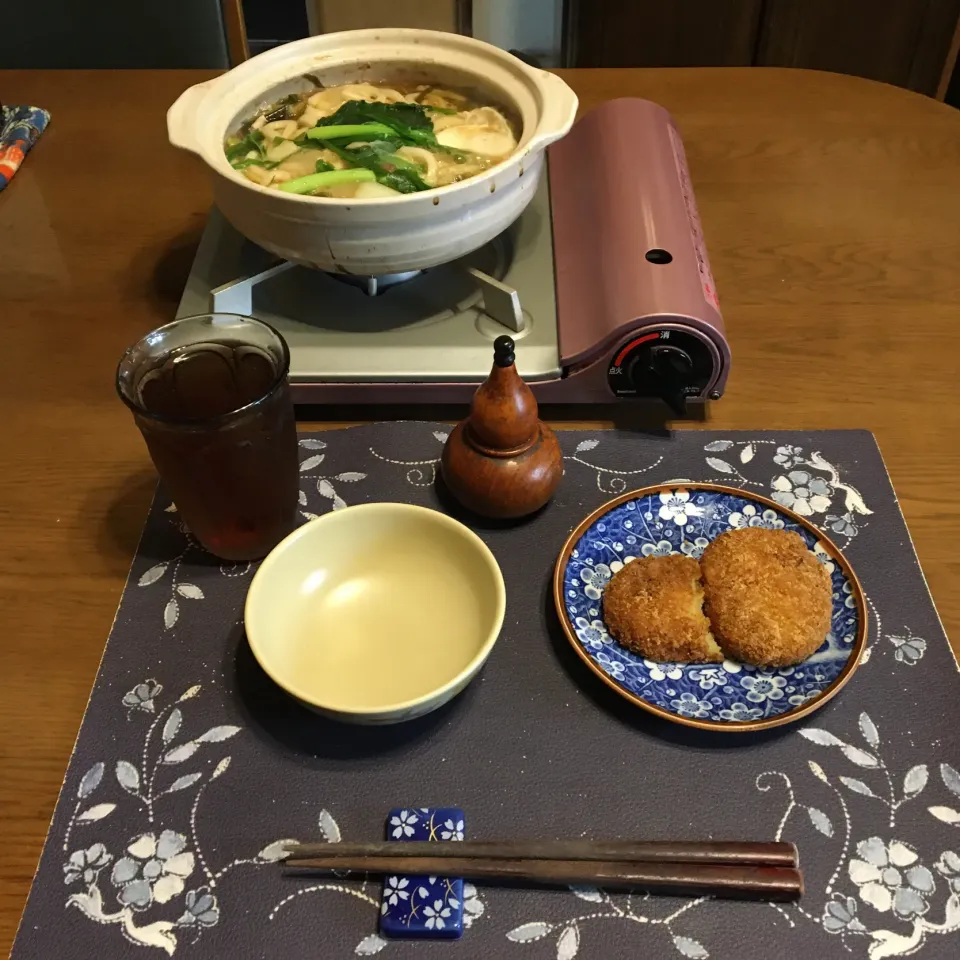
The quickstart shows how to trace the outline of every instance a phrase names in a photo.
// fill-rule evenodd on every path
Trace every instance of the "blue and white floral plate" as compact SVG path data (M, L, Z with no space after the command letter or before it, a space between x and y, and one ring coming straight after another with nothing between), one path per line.
M774 501L739 489L708 483L651 486L619 496L595 511L572 532L560 554L554 577L554 602L567 637L580 657L607 685L638 706L665 719L703 729L737 732L753 731L791 722L816 710L837 693L854 672L866 647L867 621L864 596L855 574L834 544L806 519ZM832 627L820 649L800 665L786 668L759 668L730 661L717 664L655 663L625 650L608 634L602 618L602 593L611 576L633 558L681 553L698 559L709 542L724 531L749 525L797 531L830 573L833 587Z

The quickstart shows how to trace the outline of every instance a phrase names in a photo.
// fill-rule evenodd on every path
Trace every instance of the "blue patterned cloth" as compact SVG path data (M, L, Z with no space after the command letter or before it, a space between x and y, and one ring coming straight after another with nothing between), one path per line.
M4 189L20 167L26 155L43 132L50 120L49 112L38 107L24 106L0 106L0 190Z

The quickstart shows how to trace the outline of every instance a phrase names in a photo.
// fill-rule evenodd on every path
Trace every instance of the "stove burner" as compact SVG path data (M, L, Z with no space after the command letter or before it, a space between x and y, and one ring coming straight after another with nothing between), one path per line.
M404 272L374 276L363 276L340 273L329 273L328 275L341 282L358 288L364 291L368 296L373 297L390 288L408 281L425 272L421 270L413 270Z
M316 318L301 317L301 306L325 302L326 309L318 325L330 331L375 332L437 323L462 314L481 304L478 331L494 340L505 329L520 337L528 330L517 290L501 279L508 272L513 250L503 235L460 259L431 268L376 276L364 276L313 270L284 260L211 289L210 310L253 315L253 292L255 287L270 287L280 275L288 274L275 303L287 317L317 324ZM361 295L348 294L347 287L360 291ZM317 290L325 285L327 289L325 297ZM483 318L493 324L493 332Z

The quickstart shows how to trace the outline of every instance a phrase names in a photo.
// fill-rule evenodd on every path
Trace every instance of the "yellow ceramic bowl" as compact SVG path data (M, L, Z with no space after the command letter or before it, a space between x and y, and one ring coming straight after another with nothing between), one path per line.
M459 693L480 669L496 641L505 613L505 590L502 574L492 553L476 534L455 520L435 510L399 503L372 503L330 513L292 532L266 557L252 581L245 604L246 635L256 659L274 682L306 705L342 721L370 724L402 722L432 711Z

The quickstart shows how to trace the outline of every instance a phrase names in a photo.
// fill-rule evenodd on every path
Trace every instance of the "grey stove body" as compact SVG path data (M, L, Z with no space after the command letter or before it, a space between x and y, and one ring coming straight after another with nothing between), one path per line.
M286 338L291 354L290 380L295 386L322 383L447 382L451 380L480 383L489 371L494 338L506 333L518 341L518 370L526 379L543 380L559 377L560 367L548 192L545 181L528 208L505 234L466 257L406 278L380 278L378 291L367 290L367 278L340 277L281 262L240 235L215 209L211 214L178 310L178 317L212 310L252 315L274 326Z

